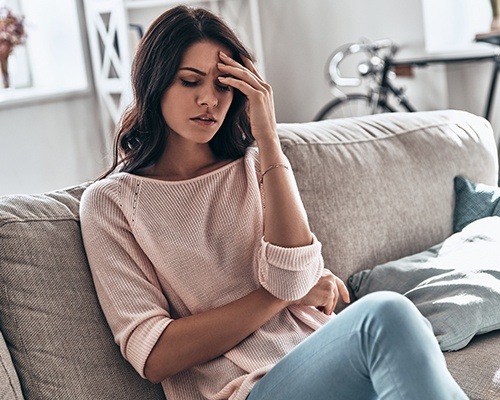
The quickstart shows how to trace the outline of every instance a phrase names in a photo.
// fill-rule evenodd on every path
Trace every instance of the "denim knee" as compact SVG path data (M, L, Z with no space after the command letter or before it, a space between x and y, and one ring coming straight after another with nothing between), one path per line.
M369 320L373 320L380 324L390 327L397 327L404 330L405 326L409 324L411 329L415 328L415 324L422 324L430 329L430 323L421 314L415 305L407 298L399 293L387 291L380 291L368 295L359 300L365 302L363 309L365 309Z

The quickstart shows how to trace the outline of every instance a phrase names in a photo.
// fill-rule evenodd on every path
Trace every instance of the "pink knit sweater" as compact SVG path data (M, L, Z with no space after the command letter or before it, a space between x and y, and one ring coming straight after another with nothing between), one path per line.
M184 317L227 304L262 286L278 298L289 300L302 298L318 280L323 268L321 245L315 238L311 245L297 248L282 248L263 241L263 217L258 179L260 170L257 148L250 148L244 157L204 175L184 181L162 181L124 173L117 173L90 186L84 193L81 203L81 224L85 246L101 306L123 355L143 378L145 362L160 335L173 319ZM328 320L327 316L312 307L289 307L278 314L238 345L220 357L180 373L161 383L169 400L184 399L245 399L255 382L295 346Z

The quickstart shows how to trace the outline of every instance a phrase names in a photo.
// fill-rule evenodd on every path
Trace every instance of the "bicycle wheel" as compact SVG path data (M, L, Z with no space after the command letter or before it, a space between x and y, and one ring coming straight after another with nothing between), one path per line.
M317 121L327 119L342 118L360 116L373 114L369 96L362 94L347 94L346 97L335 99L326 104L315 117L314 120ZM387 105L381 106L377 107L376 113L391 112L396 111Z

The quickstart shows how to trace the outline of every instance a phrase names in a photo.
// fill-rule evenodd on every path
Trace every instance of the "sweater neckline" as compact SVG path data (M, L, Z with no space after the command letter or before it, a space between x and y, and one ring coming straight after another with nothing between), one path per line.
M237 164L243 161L244 157L240 157L216 169L198 176L192 178L181 180L171 181L173 180L165 180L161 179L142 176L127 172L120 172L119 174L133 178L142 181L165 185L178 185L183 184L192 183L203 180L223 172L224 171L231 168Z

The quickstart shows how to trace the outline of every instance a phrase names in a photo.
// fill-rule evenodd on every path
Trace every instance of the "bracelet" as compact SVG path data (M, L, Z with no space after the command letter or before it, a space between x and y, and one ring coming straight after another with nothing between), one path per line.
M262 185L264 176L271 170L275 168L281 167L286 169L287 171L289 168L289 166L283 163L273 163L275 164L271 164L261 175L259 183Z

